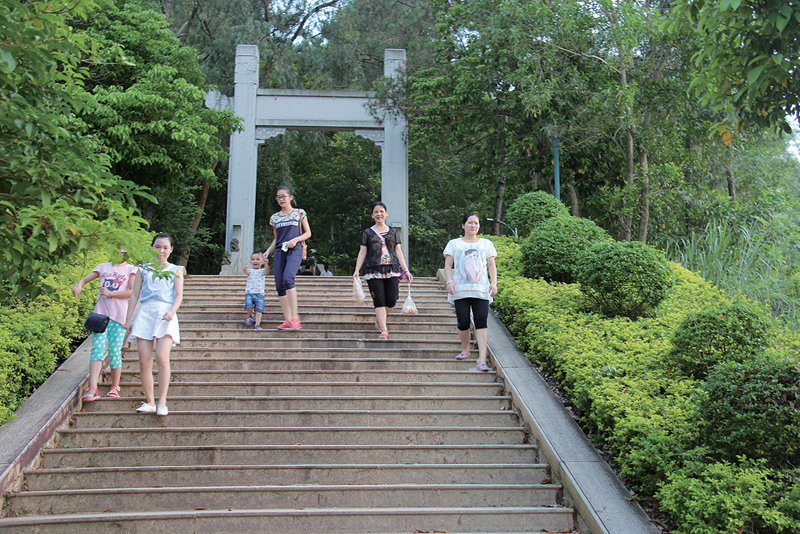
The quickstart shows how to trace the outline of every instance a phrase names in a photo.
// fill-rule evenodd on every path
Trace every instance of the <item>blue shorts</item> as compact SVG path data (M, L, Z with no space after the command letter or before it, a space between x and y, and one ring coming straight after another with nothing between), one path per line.
M264 312L264 304L265 302L263 294L259 294L245 293L245 304L244 308L245 310L253 308L255 312L262 313Z

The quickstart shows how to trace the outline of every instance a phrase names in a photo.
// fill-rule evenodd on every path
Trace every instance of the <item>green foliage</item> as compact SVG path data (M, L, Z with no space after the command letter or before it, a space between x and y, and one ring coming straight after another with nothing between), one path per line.
M240 126L241 120L230 110L209 109L203 103L209 89L195 50L182 46L172 33L163 14L143 7L140 3L97 0L98 8L88 21L77 25L102 51L102 61L91 66L89 80L98 105L82 114L87 131L102 142L111 158L112 171L122 177L152 190L161 205L147 204L142 211L153 229L169 231L176 241L176 262L182 261L190 248L206 254L214 250L219 259L220 249L207 244L208 231L198 227L208 192L219 188L220 181L215 170L218 162L228 158L223 140Z
M584 251L597 243L610 240L606 232L590 220L576 217L556 217L545 220L522 244L522 250L525 276L533 278L543 278L549 281L571 283L575 281L575 264Z
M699 272L703 277L734 294L741 293L769 307L773 315L788 323L797 325L800 318L800 279L795 273L800 262L797 252L798 233L796 216L770 213L772 203L762 198L764 206L757 208L753 206L748 210L741 208L731 213L729 219L722 220L716 219L708 223L701 231L692 232L690 236L669 244L667 250L669 256L689 269ZM744 218L745 222L735 223L739 218Z
M800 466L800 366L796 367L784 358L771 358L761 356L741 362L725 361L712 367L706 380L698 391L697 410L701 423L701 434L704 445L713 450L723 460L735 462L738 457L759 458L767 459L773 467L782 467L786 465Z
M713 310L689 315L676 329L672 340L673 348L669 355L669 361L683 372L697 379L704 379L715 364L722 362L742 362L762 354L769 341L772 322L752 304L739 302Z
M11 282L16 295L35 294L45 288L36 283L52 263L86 249L90 245L106 246L110 252L124 242L131 254L146 254L139 226L143 221L135 212L136 198L152 198L133 182L119 179L110 172L110 161L96 138L81 133L81 123L76 117L98 106L96 100L82 88L88 72L85 66L97 52L82 34L74 32L64 21L65 16L83 18L94 4L84 0L21 3L13 0L0 0L0 252L0 279Z
M698 47L692 59L701 66L700 75L692 86L710 104L725 104L732 102L742 118L749 122L762 125L781 124L787 132L786 116L797 116L800 111L800 94L794 72L794 56L797 52L800 35L800 5L784 0L768 0L756 3L737 1L718 2L706 0L681 0L673 4L672 28L688 26L697 31Z
M558 379L589 437L612 453L626 480L644 495L658 496L662 509L670 511L678 532L735 532L744 525L759 534L797 534L790 526L796 526L800 517L798 473L790 466L783 471L766 468L765 459L744 463L715 465L717 451L703 440L706 429L700 410L702 381L675 372L669 362L673 333L689 317L731 306L730 296L679 265L669 264L676 283L659 308L658 317L644 317L634 322L624 317L611 318L587 313L577 285L552 283L513 276L502 262L498 262L500 292L494 300L495 308L526 354ZM799 332L779 328L766 352L783 361L796 361L800 340Z
M44 278L43 283L55 288L51 294L14 301L0 307L0 424L11 418L13 413L36 387L47 379L59 363L69 356L72 343L87 335L82 326L86 316L93 309L98 293L92 290L99 287L96 281L84 288L79 300L74 297L70 289L77 280L87 275L96 264L107 261L107 254L96 250L86 255L76 255L76 260L59 264L53 273Z
M614 316L623 316L634 320L645 315L653 315L657 307L666 297L674 282L672 272L663 253L640 242L624 242L610 241L593 245L580 256L575 267L576 281L580 284L582 292L606 314Z
M788 504L786 496L787 485L779 480L779 474L763 466L762 461L740 463L720 462L694 465L693 468L672 473L659 493L659 498L662 508L678 519L678 528L671 531L677 534L712 534L741 532L771 534L796 534L800 518L797 507Z
M496 260L496 265L499 272L503 272L504 276L518 277L522 276L523 271L522 256L520 246L517 240L509 236L496 236L482 235L482 237L489 239L493 242L498 253Z
M548 219L554 217L569 217L569 210L558 200L554 196L542 191L534 191L525 194L512 201L506 213L506 222L517 229L521 238L527 238L536 226Z

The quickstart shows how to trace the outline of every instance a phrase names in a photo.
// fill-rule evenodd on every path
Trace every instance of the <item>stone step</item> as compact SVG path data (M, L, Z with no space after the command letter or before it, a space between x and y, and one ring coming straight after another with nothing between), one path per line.
M8 513L14 515L57 514L72 514L112 509L118 512L214 509L298 508L324 507L329 508L357 507L361 508L410 507L517 507L528 506L534 502L544 506L554 506L561 487L554 484L384 484L377 485L356 484L340 485L240 486L158 487L149 486L133 488L74 489L47 491L28 491L12 495L7 502Z
M374 396L370 397L342 396L224 396L220 397L206 396L169 396L170 412L214 410L221 411L280 410L319 410L338 406L353 410L457 410L467 408L476 412L491 410L511 410L511 397L507 396L455 396L451 397L437 396L416 397L410 396ZM81 413L112 412L129 412L131 407L142 400L141 394L135 397L102 398L96 402L85 403ZM100 385L100 394L104 395L108 384Z
M303 316L304 324L308 322L316 323L337 322L351 323L361 325L373 325L375 318L373 307L362 307L358 308L337 310L327 309L318 313ZM216 310L195 309L188 306L179 310L180 318L182 324L185 320L198 321L207 321L216 325L219 321L226 322L236 322L245 320L245 314L242 302L234 306L222 307ZM417 324L424 325L432 323L438 323L455 326L456 320L453 310L451 309L429 310L423 314L409 315L400 313L397 309L389 315L389 324ZM266 308L264 315L275 320L283 318L277 309Z
M167 423L172 427L188 428L207 427L309 427L328 426L345 427L362 426L366 427L407 426L430 427L445 419L450 426L476 427L481 426L494 427L519 425L517 415L512 411L438 410L396 410L353 410L335 409L311 410L195 411L184 411L173 405L170 409ZM129 411L121 412L81 412L73 415L70 428L80 429L113 427L118 428L161 428L166 421Z
M181 332L220 332L233 331L238 332L252 330L253 326L244 326L245 314L243 310L235 317L231 319L203 320L192 318L188 319L181 313L180 322ZM364 321L348 320L342 317L332 318L315 316L302 322L303 330L339 331L344 330L356 332L377 332L373 314L370 321ZM445 333L456 336L456 319L446 323L440 320L428 321L419 320L415 321L402 320L390 315L387 327L393 332L424 332ZM268 324L283 322L283 315L276 312L262 314L261 326L265 329Z
M212 534L252 532L263 534L301 533L305 534L366 533L400 534L409 532L488 533L533 532L572 532L574 511L570 508L544 507L392 508L309 508L300 510L294 507L288 509L226 510L189 510L160 513L156 512L122 513L114 511L84 514L10 518L2 520L3 533L46 532L53 534L72 533L110 529L127 534Z
M281 323L274 322L270 325L262 321L262 330L257 331L252 328L222 329L195 329L185 328L181 322L181 344L185 346L186 342L199 343L206 339L216 341L251 341L264 343L268 340L272 343L283 341L287 334L297 334L297 332L282 332L274 326ZM374 325L370 328L353 329L343 327L338 329L316 328L303 328L303 340L356 340L360 341L365 339L384 342L388 340L378 340L378 333ZM436 329L419 330L410 328L402 329L395 329L389 324L390 341L395 342L400 340L409 341L435 343L443 343L447 345L453 345L458 343L457 335L454 330Z
M8 495L4 519L0 519L0 532L82 532L93 528L135 533L229 532L387 534L420 531L519 533L545 530L571 532L576 523L575 511L561 504L562 487L551 482L551 473L495 372L475 372L475 360L457 362L453 357L460 351L453 310L436 278L416 280L411 291L421 313L411 316L395 312L389 317L390 340L378 340L372 305L353 302L351 277L298 277L302 330L281 332L274 328L282 318L273 292L268 291L261 332L243 327L244 277L188 277L181 311L182 343L173 349L168 417L134 413L142 400L136 344L125 350L121 397L85 404L58 433L52 447L42 450L40 467L24 472L23 491ZM107 372L100 393L108 390Z
M273 332L267 329L260 331L251 331L250 337L228 338L192 337L181 336L181 346L188 348L202 348L224 350L235 348L260 348L264 350L269 350L275 346L280 346L285 349L290 348L322 348L344 350L363 348L376 348L389 343L393 348L402 349L414 349L421 350L432 347L454 351L456 355L460 349L460 344L454 335L447 336L447 339L435 340L419 339L407 334L392 335L390 340L377 339L377 332L373 332L363 337L353 336L340 338L335 335L326 336L325 333L314 333L314 331L297 331ZM130 351L136 351L136 343L131 343Z
M211 382L216 381L245 383L269 380L286 383L293 382L306 382L314 380L327 382L380 383L417 384L434 382L438 383L453 382L462 383L472 380L479 383L493 383L495 378L494 373L472 371L466 369L460 370L421 371L417 370L325 370L303 369L269 369L227 370L205 369L183 370L171 374L171 384L178 384L182 382ZM139 370L124 370L122 374L122 382L139 382Z
M201 465L85 468L69 468L26 471L26 486L28 491L46 491L99 488L169 487L180 486L240 486L243 480L259 485L290 485L313 484L317 485L354 484L473 484L477 482L488 484L548 484L550 477L548 466L544 464L352 464L344 465L337 464L253 465Z
M375 444L357 445L306 445L302 444L241 446L233 445L142 446L100 447L84 447L79 449L49 448L42 451L42 469L116 466L121 467L195 465L262 465L266 460L277 465L337 463L341 465L366 463L439 464L481 464L490 460L499 464L535 464L539 462L539 451L537 445L529 443L519 444L443 444L379 445Z
M248 347L229 347L222 350L211 349L207 347L194 347L174 346L171 353L171 360L187 356L212 360L218 358L239 358L266 357L284 360L302 359L312 357L333 362L351 359L366 361L377 359L403 360L410 359L452 361L460 351L460 346L454 351L452 347L418 345L414 347L402 348L394 348L391 343L383 342L369 346L345 348L315 347L304 346L288 348L279 346L265 347L252 346ZM138 353L134 342L127 348L123 349L123 360L138 362ZM473 360L477 355L477 351L473 350Z
M320 358L295 356L290 358L277 357L266 351L257 356L246 355L238 358L228 357L183 357L177 351L170 358L171 369L173 373L196 370L231 371L273 371L278 370L293 371L334 371L338 372L349 371L413 371L418 372L465 371L475 366L475 361L466 360L409 358L403 359L373 358L358 358L344 357L333 359L329 357ZM139 360L132 355L121 362L123 371L130 370L139 371Z
M416 395L429 396L439 393L445 396L484 396L489 397L502 394L502 385L495 383L457 383L453 382L400 384L384 382L358 383L328 382L298 382L288 383L276 381L224 382L191 382L175 381L169 388L170 397L198 395L205 396L223 395L232 396L293 396L302 393L312 396L397 396ZM141 399L141 386L138 382L134 383L120 382L121 396L135 398L137 402L131 403L131 409L138 407Z
M152 413L140 417L150 417L154 421L146 423L161 425L156 427L85 429L64 429L59 433L58 446L66 448L85 447L119 447L132 444L157 446L172 445L238 445L343 444L424 444L516 444L525 442L527 433L521 428L504 426L498 427L438 426L434 427L392 426L306 427L175 427L169 425L169 416L159 417Z

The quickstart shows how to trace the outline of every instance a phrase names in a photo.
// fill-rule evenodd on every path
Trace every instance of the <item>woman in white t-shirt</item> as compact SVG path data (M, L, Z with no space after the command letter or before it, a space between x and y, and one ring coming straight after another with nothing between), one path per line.
M455 359L464 360L470 358L470 310L472 314L479 353L476 368L480 371L490 371L487 361L488 332L487 323L489 306L497 292L497 273L495 259L497 252L492 241L477 236L480 229L480 218L476 213L470 213L464 219L462 226L464 233L463 237L449 241L444 251L446 287L448 294L448 301L454 304L456 313L458 334L463 350Z

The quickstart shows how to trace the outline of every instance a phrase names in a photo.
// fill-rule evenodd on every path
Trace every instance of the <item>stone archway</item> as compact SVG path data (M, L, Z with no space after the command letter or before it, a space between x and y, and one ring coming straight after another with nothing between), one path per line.
M209 107L230 108L243 119L244 131L231 134L226 227L226 251L231 252L231 264L223 266L221 274L242 274L242 269L253 251L255 231L255 204L257 157L257 144L291 130L320 131L350 131L379 145L382 150L382 176L381 199L386 205L391 219L387 223L401 231L403 252L408 259L408 159L407 126L404 117L388 114L380 120L372 116L366 106L375 94L367 92L258 89L259 56L258 47L254 45L237 45L236 57L234 96L231 100L217 93L209 93L207 100ZM397 78L403 74L406 56L403 49L386 49L384 56L384 76ZM238 250L232 250L231 242L238 243Z

